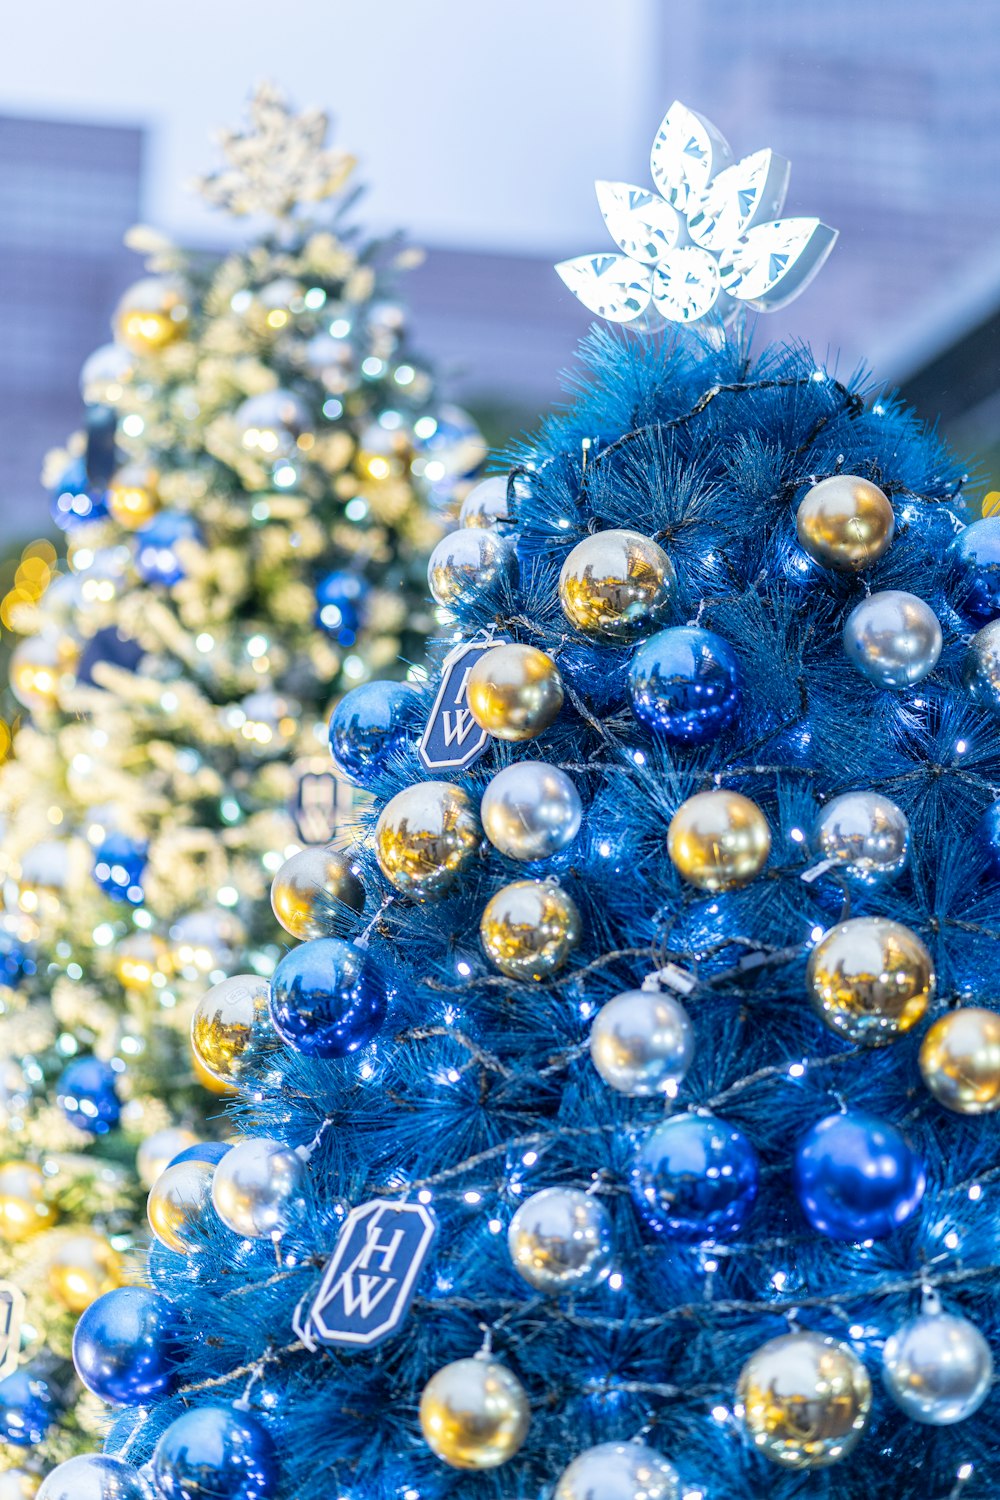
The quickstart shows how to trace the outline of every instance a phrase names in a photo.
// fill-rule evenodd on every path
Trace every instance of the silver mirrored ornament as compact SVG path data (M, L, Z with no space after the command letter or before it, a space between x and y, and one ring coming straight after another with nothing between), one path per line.
M848 658L861 674L878 687L900 690L918 683L933 670L941 654L942 634L940 623L930 606L917 596L903 591L889 590L873 594L856 606L849 616L844 629L844 647Z
M658 1094L674 1097L694 1058L694 1033L687 1013L682 1005L670 995L655 989L637 989L623 992L606 1003L595 1018L590 1031L590 1055L597 1072L614 1090L632 1097L646 1097Z
M152 1500L152 1492L139 1472L129 1464L112 1456L100 1454L85 1454L70 1459L59 1465L46 1476L37 1492L37 1500ZM25 1495L34 1494L33 1490L24 1490Z
M271 906L277 919L286 932L299 941L328 936L340 936L351 929L350 915L362 912L365 904L365 890L346 855L330 847L315 846L300 850L285 861L275 875L271 887Z
M481 802L480 815L484 831L495 848L512 859L527 861L545 859L570 845L579 833L582 815L581 799L574 783L566 773L546 761L518 761L497 773L487 787Z
M291 1211L300 1198L305 1171L305 1161L298 1152L271 1138L251 1138L232 1147L215 1167L212 1189L212 1200L216 1211L223 1222L237 1234L250 1239L277 1238L286 1227Z
M472 601L482 589L513 575L515 556L510 540L499 535L497 531L474 527L464 527L448 534L437 543L428 562L428 582L431 594L438 604L448 606Z
M461 504L459 522L461 527L469 528L507 530L513 522L508 497L508 477L504 476L492 476L480 481L471 488Z
M266 979L254 974L238 974L221 981L210 989L199 1001L192 1017L191 1032L192 1048L198 1060L211 1076L226 1085L237 1085L245 1074L259 1065L269 1053L281 1045L271 1023L269 1007L270 985Z
M555 1488L554 1500L677 1500L680 1493L678 1472L658 1451L638 1442L608 1442L588 1449L578 1455L562 1473Z
M830 861L848 878L871 889L877 888L895 879L906 867L910 845L910 833L908 821L900 809L889 799L875 792L859 790L837 796L824 806L817 821L813 841L815 851L820 858Z
M977 703L1000 716L1000 619L990 622L973 635L968 644L962 667L962 683Z
M979 1409L988 1394L993 1374L993 1360L989 1345L977 1327L964 1317L928 1309L903 1325L885 1344L883 1359L883 1377L887 1392L909 1418L928 1425L948 1425L962 1421Z
M508 1248L514 1268L535 1289L552 1294L590 1289L601 1283L610 1273L612 1249L611 1226L607 1213L596 1197L571 1187L552 1187L534 1194L519 1207L512 1218L508 1232Z
M150 1190L147 1200L147 1219L154 1236L165 1247L180 1254L187 1254L201 1246L206 1217L211 1215L213 1169L211 1164L201 1160L188 1160L169 1166L159 1174Z

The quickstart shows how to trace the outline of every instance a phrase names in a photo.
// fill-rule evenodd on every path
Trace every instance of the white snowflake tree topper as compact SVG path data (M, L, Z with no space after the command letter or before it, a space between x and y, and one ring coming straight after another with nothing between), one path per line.
M837 231L812 217L779 218L790 178L790 162L767 148L735 162L727 143L711 123L676 100L669 108L654 138L650 161L652 178L659 192L623 182L596 182L597 198L608 229L623 254L599 253L563 261L555 267L565 284L589 310L612 322L631 323L651 310L668 322L691 323L713 312L722 319L731 317L741 303L760 311L774 311L798 295L823 265L837 237Z

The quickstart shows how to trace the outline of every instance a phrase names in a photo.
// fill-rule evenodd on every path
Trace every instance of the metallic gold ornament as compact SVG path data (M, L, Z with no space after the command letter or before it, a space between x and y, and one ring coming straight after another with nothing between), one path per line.
M134 354L142 355L155 354L186 334L190 318L187 295L181 284L167 277L147 277L137 282L126 290L119 302L114 315L113 323L116 340Z
M160 508L158 492L159 477L156 472L141 464L131 463L122 467L113 477L107 490L107 505L110 516L126 530L137 530L147 525Z
M214 1167L210 1162L189 1160L168 1167L156 1180L147 1198L147 1219L154 1235L166 1248L186 1255L201 1245L199 1230L211 1208Z
M962 684L975 700L994 714L1000 714L1000 620L993 620L976 632L969 641L962 667Z
M504 1365L484 1354L450 1363L435 1373L424 1387L420 1400L419 1415L423 1437L436 1456L452 1467L467 1470L480 1470L498 1467L514 1456L523 1444L531 1419L526 1393L514 1374Z
M236 1086L247 1070L278 1046L269 1012L270 986L267 980L255 974L232 975L213 986L199 1001L192 1018L191 1043L194 1057L216 1083L228 1087Z
M427 781L417 783L397 794L387 803L378 820L375 833L376 856L382 873L396 889L419 900L433 899L445 892L475 857L482 838L482 829L474 806L465 792L448 782Z
M694 1035L690 1020L683 1006L669 994L656 989L637 989L623 992L606 1003L595 1018L590 1031L590 1053L593 1064L604 1081L619 1092L632 1097L647 1097L659 1094L675 1097L694 1057Z
M507 476L491 476L474 485L462 502L458 523L464 528L502 529L513 521L509 510Z
M482 915L480 926L481 939L486 953L500 971L512 979L541 981L561 969L581 938L580 914L571 897L554 881L521 880L505 886L490 899Z
M582 1452L565 1468L554 1490L554 1500L679 1500L679 1477L675 1467L657 1451L642 1443L632 1441L603 1443Z
M828 1466L847 1456L855 1447L867 1423L871 1402L871 1383L864 1366L847 1344L809 1330L799 1330L770 1340L755 1351L745 1363L738 1379L736 1411L755 1447L773 1462L788 1469L803 1470Z
M652 539L631 530L610 529L588 536L571 550L563 565L559 580L559 596L563 612L570 624L586 635L614 642L628 641L649 633L664 620L670 608L676 581L673 566L664 550Z
M189 1147L199 1144L199 1137L192 1131L183 1127L173 1126L159 1130L142 1143L137 1152L136 1165L140 1180L148 1190L176 1156Z
M512 576L515 563L515 555L510 541L495 530L467 527L448 533L435 546L428 563L428 583L433 599L442 606L471 602L481 590L501 579Z
M696 794L685 801L673 816L668 831L668 854L681 876L691 884L708 891L723 891L747 884L759 874L767 862L771 845L770 829L763 813L753 801L737 792L721 789Z
M803 498L796 515L796 526L799 545L822 566L845 572L859 571L873 564L889 549L894 535L894 512L886 494L871 481L855 475L836 474L812 486Z
M868 596L852 610L843 629L844 652L857 670L877 687L888 689L903 689L919 682L933 670L941 654L943 639L940 623L930 606L918 596L900 590L887 590Z
M480 813L485 833L495 848L510 858L522 861L545 859L565 848L576 838L581 823L582 806L579 794L571 778L557 767L541 761L518 761L497 773L487 787L481 802Z
M135 932L126 937L117 947L114 963L116 975L124 988L144 993L165 986L173 971L168 945L162 938L151 932Z
M856 917L829 930L811 951L806 974L807 991L815 1009L828 1028L856 1043L870 1045L892 1040L908 1031L922 1018L934 993L935 977L931 956L919 937L905 926L881 917Z
M571 1187L551 1187L534 1194L521 1204L513 1216L508 1231L508 1249L515 1269L533 1288L551 1294L592 1289L610 1274L612 1251L611 1225L606 1211L596 1197Z
M887 798L874 792L859 790L837 796L824 806L816 825L814 844L818 855L831 862L851 880L870 889L875 889L895 879L905 868L909 854L910 834L908 821L900 809Z
M33 1163L15 1160L0 1164L0 1240L10 1243L18 1243L53 1225L56 1214L46 1195L46 1182L42 1170Z
M100 1296L124 1283L124 1265L122 1259L104 1236L92 1230L84 1229L62 1240L48 1262L48 1276L50 1289L58 1301L71 1312L79 1315Z
M512 643L495 647L482 655L469 672L466 693L469 711L476 722L495 738L511 741L524 741L538 736L554 722L562 707L564 694L561 676L555 662L543 652L529 645Z
M287 1224L291 1210L301 1197L306 1158L279 1141L267 1138L250 1138L232 1147L213 1169L212 1202L221 1220L236 1233L246 1238L278 1238Z
M192 1048L191 1055L192 1069L197 1082L210 1093L218 1097L232 1097L237 1091L234 1086L226 1083L216 1078L207 1070L199 1057Z
M62 692L72 684L80 653L78 645L67 634L46 633L22 639L11 652L9 671L10 688L16 699L26 708L33 711L48 709L57 705Z
M287 933L301 941L319 937L342 935L347 928L344 907L357 914L363 911L365 903L364 887L344 855L329 847L310 847L301 850L287 859L274 876L271 887L271 903L275 916Z
M920 1049L919 1064L924 1083L939 1103L956 1113L970 1115L993 1112L1000 1109L1000 1014L987 1008L969 1006L956 1009L941 1017L928 1030Z

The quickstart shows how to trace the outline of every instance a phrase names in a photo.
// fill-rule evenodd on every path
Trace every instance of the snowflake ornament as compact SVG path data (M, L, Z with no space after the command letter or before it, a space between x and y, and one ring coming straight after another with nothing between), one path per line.
M196 182L201 195L210 203L238 216L261 213L278 219L290 217L299 205L321 201L340 191L353 170L356 159L343 149L325 146L330 120L325 112L314 109L295 114L282 94L271 83L259 85L249 100L247 128L220 132L219 140L226 164Z
M555 268L566 285L589 310L609 321L629 324L651 310L666 322L691 323L710 314L727 321L743 303L759 311L773 311L797 297L821 267L836 241L838 232L814 217L779 218L789 181L790 162L767 148L735 162L726 141L710 122L676 100L669 108L654 138L650 161L652 178L659 192L623 182L598 181L595 186L603 217L622 254L598 253L561 262Z

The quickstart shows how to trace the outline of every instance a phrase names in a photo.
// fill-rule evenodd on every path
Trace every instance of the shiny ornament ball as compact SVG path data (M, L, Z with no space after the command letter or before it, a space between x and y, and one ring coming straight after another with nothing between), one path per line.
M894 1125L858 1110L829 1115L813 1126L797 1144L794 1165L794 1187L802 1209L814 1230L833 1239L851 1242L884 1238L911 1217L921 1203L926 1183L923 1163Z
M743 1365L737 1384L737 1412L754 1447L771 1461L786 1469L803 1470L825 1467L850 1455L865 1428L871 1405L871 1383L865 1367L847 1344L809 1330L798 1330L770 1340L755 1351Z
M61 1240L48 1261L48 1282L50 1290L59 1303L73 1313L80 1314L99 1297L121 1285L124 1277L124 1265L122 1259L105 1237L94 1230L84 1228Z
M86 405L115 406L121 399L135 372L135 360L130 350L120 344L108 343L101 346L88 356L81 369L79 384L82 398Z
M29 1447L41 1442L58 1414L58 1406L53 1388L42 1374L29 1366L21 1368L0 1381L0 1441L19 1447Z
M629 669L627 688L632 711L640 724L673 743L692 746L712 742L735 720L741 702L741 674L733 648L715 632L695 627L673 627L659 632L640 645Z
M137 1171L141 1182L148 1190L159 1176L174 1160L184 1150L199 1143L199 1137L192 1131L178 1125L156 1131L144 1141L138 1150L136 1158Z
M9 684L12 694L23 707L33 712L56 707L63 691L72 686L79 659L79 646L67 637L55 634L28 636L17 643L10 655L9 668Z
M204 1227L211 1205L213 1167L207 1162L190 1160L183 1163L168 1166L154 1182L147 1199L147 1219L154 1236L166 1248L181 1254L187 1254L201 1247L204 1242Z
M923 1016L934 993L935 975L930 954L919 937L908 928L884 917L855 917L828 930L810 953L806 974L806 986L812 1005L826 1026L857 1044L870 1045L892 1040L910 1030Z
M557 767L542 761L525 760L516 762L497 773L488 784L481 802L480 815L486 836L499 852L519 862L545 859L569 846L579 833L582 816L581 800L573 780Z
M439 541L433 550L428 564L428 584L432 597L440 605L449 607L472 602L482 590L502 581L512 579L515 567L515 555L511 542L494 530L466 527L449 533Z
M886 1342L883 1353L883 1381L895 1404L911 1419L928 1425L943 1426L963 1421L977 1411L988 1395L993 1373L993 1360L989 1345L977 1327L965 1317L926 1310L903 1325Z
M143 1404L170 1391L181 1349L180 1319L175 1307L164 1295L144 1287L128 1286L111 1291L96 1300L80 1317L73 1336L73 1362L80 1379L91 1392L108 1403L128 1405Z
M235 1144L214 1169L212 1200L219 1218L237 1234L250 1239L277 1238L287 1226L294 1207L300 1201L306 1168L303 1157L280 1142L269 1138L252 1138Z
M609 1442L587 1449L574 1458L558 1479L553 1500L678 1500L680 1492L678 1471L656 1450L638 1442Z
M848 658L861 674L879 688L902 689L918 683L934 669L940 656L943 642L940 623L928 603L912 594L897 590L888 590L870 595L853 609L844 628L844 648Z
M138 1470L120 1459L102 1454L84 1454L66 1461L49 1473L37 1493L37 1500L152 1500L151 1491Z
M893 541L895 522L892 506L883 491L870 481L858 476L838 473L812 486L801 501L796 516L796 528L799 544L808 555L821 565L838 571L855 572L867 568L884 555Z
M96 884L113 900L134 905L142 904L144 897L141 881L147 863L147 846L145 842L133 839L122 833L114 832L105 837L95 850L93 872Z
M668 831L668 853L679 873L688 882L705 891L724 891L747 884L759 874L766 864L771 848L770 830L764 814L752 800L734 791L720 789L695 794L682 803L672 818Z
M638 989L626 991L606 1002L593 1021L589 1041L591 1061L599 1074L614 1090L631 1097L675 1096L694 1058L694 1034L687 1012L677 1000L662 991Z
M141 464L132 463L125 465L114 474L108 487L106 499L108 513L115 522L126 530L139 530L150 522L160 509L158 490L158 474Z
M84 1056L71 1061L60 1075L56 1087L57 1101L68 1121L79 1129L97 1135L105 1135L118 1126L121 1115L121 1103L117 1093L118 1073L108 1063L92 1056Z
M168 277L146 277L129 287L122 296L114 313L113 324L116 342L133 354L143 356L157 353L186 334L189 326L190 316L187 292L180 283Z
M185 556L189 548L201 543L201 532L197 522L188 513L168 510L160 512L136 534L135 566L140 578L147 583L171 588L184 579L187 571Z
M465 497L460 508L459 523L462 528L494 529L501 530L508 529L513 522L508 499L508 479L506 475L486 478L473 486Z
M569 894L553 881L521 880L505 886L490 899L481 917L480 932L484 950L499 971L512 979L542 981L561 969L581 939L581 923L578 909Z
M366 1045L376 1035L385 1015L387 1000L385 987L373 971L367 954L355 945L337 938L316 938L290 951L278 964L271 982L270 1013L275 1029L284 1041L304 1055L329 1058L344 1057Z
M255 1416L237 1407L196 1406L176 1418L161 1435L154 1451L152 1467L158 1496L165 1500L246 1500L274 1500L278 1493L280 1469L276 1446L269 1432Z
M476 723L495 738L510 741L521 741L535 738L554 722L562 707L564 696L561 674L554 661L543 652L529 645L512 643L495 647L482 655L469 671L466 692L469 711Z
M191 1038L193 1052L207 1072L224 1085L237 1085L247 1072L258 1066L277 1043L270 1017L270 985L266 979L254 974L237 974L217 983L200 999L192 1017Z
M951 565L951 598L962 615L975 625L980 626L1000 616L1000 516L994 515L977 521L966 527L948 548L948 559Z
M40 1476L20 1468L11 1468L0 1472L0 1500L36 1500L39 1494ZM47 1500L73 1500L70 1495L59 1496L50 1494ZM149 1500L144 1495L141 1500Z
M40 1168L33 1163L17 1160L0 1163L0 1242L19 1243L52 1226L56 1217L55 1210L47 1200L45 1176Z
M382 874L398 891L417 900L433 899L445 893L477 856L483 834L477 812L467 793L447 781L422 781L396 794L383 808L375 829L375 852Z
M92 521L102 518L107 512L107 498L104 490L91 484L87 471L86 460L82 457L73 461L62 474L51 492L50 513L55 523L63 531L70 532Z
M436 1456L453 1468L472 1470L495 1468L509 1461L523 1445L531 1421L527 1395L514 1374L506 1366L487 1356L458 1360L437 1371L426 1384L420 1397L419 1416L423 1437Z
M612 529L591 534L573 548L561 568L558 588L561 607L568 622L581 633L601 641L626 642L647 634L663 621L672 603L676 581L672 563L661 547L653 540L632 530Z
M298 396L286 390L278 389L250 397L239 406L235 414L235 421L244 449L265 461L290 457L296 450L301 439L309 434L311 425L308 410Z
M968 644L961 671L962 683L974 700L993 714L1000 715L1000 619L989 622L973 635Z
M334 709L330 719L329 740L332 757L339 770L356 785L366 787L396 751L406 743L408 727L414 719L419 700L413 689L402 683L377 681L360 685L346 693Z
M277 920L288 934L300 941L321 937L341 935L351 927L350 915L362 912L365 905L365 891L348 858L331 847L307 847L288 858L274 876L270 891L272 909Z
M344 646L352 645L360 628L363 603L369 591L368 582L356 573L341 570L328 573L316 586L316 624Z
M748 1221L758 1194L759 1168L756 1152L745 1134L731 1123L709 1116L686 1114L673 1117L654 1127L641 1139L632 1169L630 1187L634 1202L648 1225L655 1231L685 1242L730 1238L740 1233Z
M910 845L910 831L908 821L900 809L886 797L871 791L852 791L835 797L824 806L816 824L813 843L817 855L822 859L832 861L840 872L852 881L869 889L876 889L894 880L906 868Z
M537 1290L552 1294L590 1290L606 1279L611 1270L612 1244L611 1225L606 1210L597 1198L578 1189L567 1187L552 1187L536 1193L520 1205L510 1221L507 1238L508 1248L514 1268L525 1281Z
M214 1166L233 1148L230 1144L222 1142L200 1142L181 1151L168 1165L172 1166L191 1161L208 1163Z
M926 1033L919 1053L919 1067L925 1085L938 1102L955 1113L966 1115L989 1113L1000 1109L1000 1014L987 1008L969 1006L950 1011L935 1022Z

